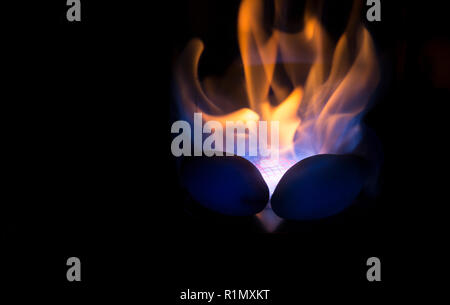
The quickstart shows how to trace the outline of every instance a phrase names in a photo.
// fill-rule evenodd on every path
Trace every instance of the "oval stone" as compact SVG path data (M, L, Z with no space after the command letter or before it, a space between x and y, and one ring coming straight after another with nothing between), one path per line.
M238 156L215 156L211 157L190 157L183 160L181 166L181 177L184 185L194 200L209 209L227 215L244 216L253 215L263 210L269 200L269 190L262 176L256 167L246 159Z
M286 219L297 220L307 220L318 219L330 216L339 213L351 204L359 194L367 178L368 169L368 165L367 161L357 156L351 155L336 155L324 154L310 157L299 162L289 169L280 180L271 198L271 205L274 212L279 216Z

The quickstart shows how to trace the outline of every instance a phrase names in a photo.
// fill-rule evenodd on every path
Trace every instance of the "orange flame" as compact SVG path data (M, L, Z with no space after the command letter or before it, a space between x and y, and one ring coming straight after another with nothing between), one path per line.
M215 120L225 124L226 120L239 121L279 121L279 134L280 155L297 161L311 155L322 153L344 153L352 151L359 142L361 117L378 82L378 65L371 36L365 28L356 22L355 12L359 8L355 5L352 17L346 30L334 47L318 20L309 10L305 13L303 31L296 33L287 33L274 28L269 34L264 26L264 12L263 1L253 0L243 0L240 7L238 19L238 37L242 63L233 64L223 78L209 77L200 82L197 71L200 58L204 48L203 43L197 39L191 40L177 63L175 74L181 106L186 117L191 119L194 112L202 112L204 120ZM282 1L275 1L275 12L280 12Z

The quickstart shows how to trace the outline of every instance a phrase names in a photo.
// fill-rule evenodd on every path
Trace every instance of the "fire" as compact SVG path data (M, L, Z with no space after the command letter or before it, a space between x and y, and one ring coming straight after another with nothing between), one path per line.
M370 97L378 82L379 72L372 39L366 28L357 22L358 6L356 1L348 27L334 46L312 10L306 9L303 30L297 33L287 33L273 27L270 33L265 26L263 1L253 0L242 0L238 17L238 39L241 57L222 78L214 77L207 77L201 81L198 76L198 65L205 45L198 39L191 40L181 56L175 68L176 85L183 116L189 120L194 112L202 112L204 120L214 120L224 124L226 120L239 121L279 121L279 136L280 158L284 163L275 164L271 161L264 162L260 160L249 158L264 174L264 164L269 164L271 168L276 168L274 180L264 176L271 190L287 169L293 164L308 156L325 153L341 154L351 152L357 145L361 136L360 123ZM275 15L282 11L282 1L275 1Z

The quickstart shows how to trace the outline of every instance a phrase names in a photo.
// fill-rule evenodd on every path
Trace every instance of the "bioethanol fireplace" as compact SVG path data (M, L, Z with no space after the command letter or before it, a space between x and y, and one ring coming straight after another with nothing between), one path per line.
M308 5L305 10L302 30L296 33L286 32L274 27L268 29L264 1L243 0L239 8L237 30L240 55L223 76L214 75L199 80L198 67L205 45L198 39L192 39L186 46L175 67L176 91L182 118L191 122L194 113L202 113L203 122L216 121L225 126L226 121L254 122L265 121L279 123L279 158L261 158L253 156L244 156L258 168L272 193L281 177L290 167L304 158L320 154L351 154L362 138L361 120L379 80L379 68L371 36L365 27L358 22L359 10L357 0L346 29L336 43L330 39L320 22L320 16ZM274 1L274 17L283 12L283 1ZM235 147L223 147L224 151L235 151Z

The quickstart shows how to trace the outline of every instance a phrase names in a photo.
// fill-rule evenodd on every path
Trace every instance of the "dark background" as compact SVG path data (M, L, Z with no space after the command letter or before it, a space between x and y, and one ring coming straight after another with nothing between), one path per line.
M436 188L442 183L422 173L431 163L417 161L432 143L442 141L436 133L425 131L424 124L435 130L444 128L443 104L449 97L449 41L447 37L445 9L432 2L418 6L400 1L382 1L382 22L366 23L374 39L382 67L382 79L375 98L376 103L365 120L381 140L384 154L380 186L376 196L338 216L324 221L287 224L277 234L266 234L250 219L236 219L212 215L191 203L178 181L175 161L170 152L170 126L173 121L172 63L189 39L199 36L206 46L199 74L221 73L238 54L236 23L239 1L166 1L160 2L86 1L82 2L82 22L70 23L65 19L66 1L34 4L12 9L6 33L6 87L8 102L5 111L5 132L8 142L8 173L4 219L6 224L5 268L8 272L8 283L18 287L39 287L40 291L61 291L73 297L88 298L143 297L150 300L161 296L164 304L176 302L181 289L272 289L272 304L285 304L289 299L298 302L311 293L314 298L334 297L333 291L367 293L371 296L385 297L385 291L398 289L400 284L416 280L408 274L422 269L423 237L431 244L434 235L426 235L423 228L434 228L435 222L426 216L430 210L436 210L437 202L430 194L422 195L423 184L416 176L429 177ZM332 36L338 37L346 25L351 1L326 1L324 16L325 26ZM367 257L378 256L382 263L382 283L368 283L365 278ZM65 261L71 256L80 257L82 264L82 283L67 283Z

